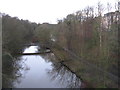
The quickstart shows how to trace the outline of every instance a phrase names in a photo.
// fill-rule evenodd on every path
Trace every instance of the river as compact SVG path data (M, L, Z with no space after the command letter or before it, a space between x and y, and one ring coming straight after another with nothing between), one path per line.
M80 79L76 77L76 75L71 72L66 68L64 66L57 62L57 59L53 53L46 53L48 54L32 55L25 55L21 56L18 64L22 65L21 66L21 68L19 68L19 73L18 77L14 80L13 79L13 84L12 84L14 88L80 88L81 84L81 80ZM31 47L26 48L23 53L33 53L37 52L39 47L37 46L29 46Z

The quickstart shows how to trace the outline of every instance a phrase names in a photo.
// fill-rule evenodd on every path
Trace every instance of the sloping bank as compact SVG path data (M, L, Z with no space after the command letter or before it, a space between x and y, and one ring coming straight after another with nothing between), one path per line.
M109 72L105 71L101 68L99 68L95 65L75 55L75 54L68 50L59 46L60 45L55 45L50 48L51 50L55 55L58 59L60 63L61 63L65 66L69 68L70 70L76 74L76 76L80 77L82 80L83 81L88 83L88 85L89 85L96 88L118 88L119 84L118 86L119 83L118 82L120 79L116 76Z
M19 71L20 68L22 67L19 63L19 59L18 58L20 57L16 57L12 56L9 52L3 52L2 55L2 88L13 88L13 81L17 80L18 76L19 78L21 74Z
M6 88L11 88L12 85L8 85L9 81L13 82L12 81L13 77L12 77L11 73L12 75L12 70L11 72L12 68L11 70L13 63L13 58L11 54L7 52L3 52L2 55L2 87L10 86Z

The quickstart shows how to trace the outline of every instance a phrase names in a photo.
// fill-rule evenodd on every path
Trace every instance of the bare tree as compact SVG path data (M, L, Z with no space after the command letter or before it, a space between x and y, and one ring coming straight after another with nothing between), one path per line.
M107 16L106 19L107 17L107 27L109 31L111 23L111 18ZM107 6L107 11L109 14L112 8L110 3L108 1Z
M103 20L102 15L104 11L103 3L102 5L101 2L98 2L98 7L97 5L98 13L98 22L99 26L98 24L99 37L100 47L100 51L102 47L102 29L103 25L102 18Z
M115 3L115 10L120 12L120 1L118 0L117 1L117 3Z
M110 12L112 8L111 3L108 2L107 5L107 11Z

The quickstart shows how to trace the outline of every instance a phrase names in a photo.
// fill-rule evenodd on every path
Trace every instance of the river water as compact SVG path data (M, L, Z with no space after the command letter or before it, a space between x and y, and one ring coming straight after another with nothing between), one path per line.
M20 57L19 64L23 65L21 66L23 67L19 69L19 70L20 75L17 76L19 77L15 79L18 79L13 81L14 88L80 88L81 84L81 80L80 79L76 77L76 75L71 72L64 67L64 66L57 62L57 60L53 53L47 53L49 54L33 55L24 55ZM31 46L27 48L26 48L23 53L34 53L38 51L38 46Z

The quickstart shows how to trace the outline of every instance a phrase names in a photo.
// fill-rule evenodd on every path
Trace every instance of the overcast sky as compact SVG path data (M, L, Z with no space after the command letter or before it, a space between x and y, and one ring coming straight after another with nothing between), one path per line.
M114 7L114 5L117 0L0 0L0 12L8 14L11 16L15 16L21 19L28 19L30 21L40 23L47 22L52 23L56 23L57 21L57 19L61 19L65 17L69 14L73 13L79 10L83 9L87 6L89 5L90 6L95 6L97 3L99 1L105 5L106 5L107 2L110 2Z

